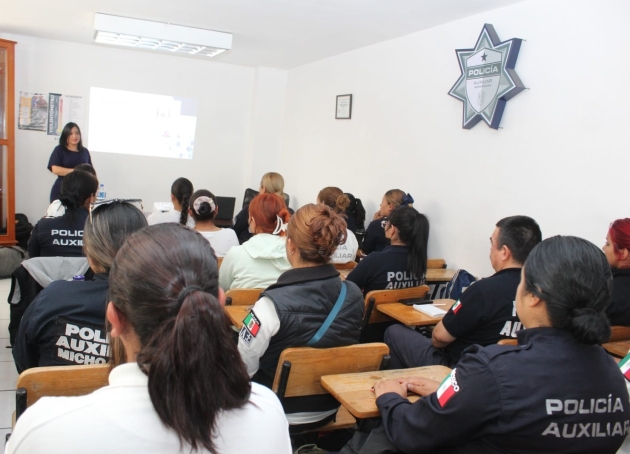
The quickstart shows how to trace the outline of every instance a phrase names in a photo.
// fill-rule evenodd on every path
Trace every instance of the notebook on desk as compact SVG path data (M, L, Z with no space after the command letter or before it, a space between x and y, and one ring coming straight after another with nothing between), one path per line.
M430 304L414 304L413 307L416 310L428 316L435 318L442 318L447 312L445 310Z

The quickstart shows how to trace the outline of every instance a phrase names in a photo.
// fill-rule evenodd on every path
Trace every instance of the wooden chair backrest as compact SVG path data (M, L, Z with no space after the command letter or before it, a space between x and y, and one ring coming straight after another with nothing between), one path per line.
M264 289L260 288L255 288L253 289L231 289L226 292L226 305L251 305L255 303L259 298Z
M218 268L220 268L223 260L223 257L219 257L218 259L217 257L217 262Z
M288 397L327 394L328 392L320 385L321 376L350 373L376 371L380 368L383 357L389 354L389 347L383 343L369 343L323 349L305 347L287 348L281 354L278 364L272 390L277 393L279 389L282 366L286 360L292 364L284 397Z
M518 343L517 339L502 339L497 342L498 345L507 345L514 346L518 345Z
M109 364L92 365L56 366L31 368L21 373L17 382L17 388L25 388L27 392L27 408L33 404L42 397L49 396L78 396L88 394L107 385L109 373L111 369Z
M622 326L611 326L611 336L608 342L616 342L626 340L630 340L630 327Z
M427 269L446 269L447 265L444 259L438 258L436 259L428 259L427 262Z
M365 317L367 317L367 324L391 321L392 319L386 315L376 310L376 306L380 304L394 303L400 301L401 299L418 298L424 298L430 290L427 285L402 289L380 290L370 291L365 297ZM371 312L370 311L370 306L373 306ZM374 300L372 305L371 299Z
M342 270L353 269L357 266L357 262L353 261L349 261L351 262L343 263L335 263L334 266L337 270Z

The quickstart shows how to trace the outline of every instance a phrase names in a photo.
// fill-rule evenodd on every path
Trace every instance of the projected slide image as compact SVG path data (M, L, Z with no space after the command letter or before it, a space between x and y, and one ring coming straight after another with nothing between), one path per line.
M192 159L193 154L197 117L198 101L170 96L141 93L92 87L90 91L89 110L89 147L91 151L129 154L160 157Z

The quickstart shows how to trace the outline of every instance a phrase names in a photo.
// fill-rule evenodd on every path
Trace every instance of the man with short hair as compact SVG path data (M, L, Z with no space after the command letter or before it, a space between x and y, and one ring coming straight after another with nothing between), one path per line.
M477 282L467 289L434 329L431 339L402 325L395 325L388 328L385 334L385 342L390 348L391 359L388 368L393 369L437 365L452 367L457 363L463 351L471 345L478 344L484 346L496 343L503 338L516 338L516 332L522 328L515 309L514 302L521 275L521 269L528 255L535 246L543 240L539 226L532 218L525 216L512 216L500 220L491 236L490 261L495 272L493 276Z

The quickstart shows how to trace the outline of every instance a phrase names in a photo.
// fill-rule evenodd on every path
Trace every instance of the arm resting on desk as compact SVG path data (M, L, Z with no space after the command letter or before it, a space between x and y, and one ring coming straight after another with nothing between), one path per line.
M451 335L443 325L441 320L435 327L432 334L432 342L434 347L438 349L442 349L446 347L451 343L457 339Z

